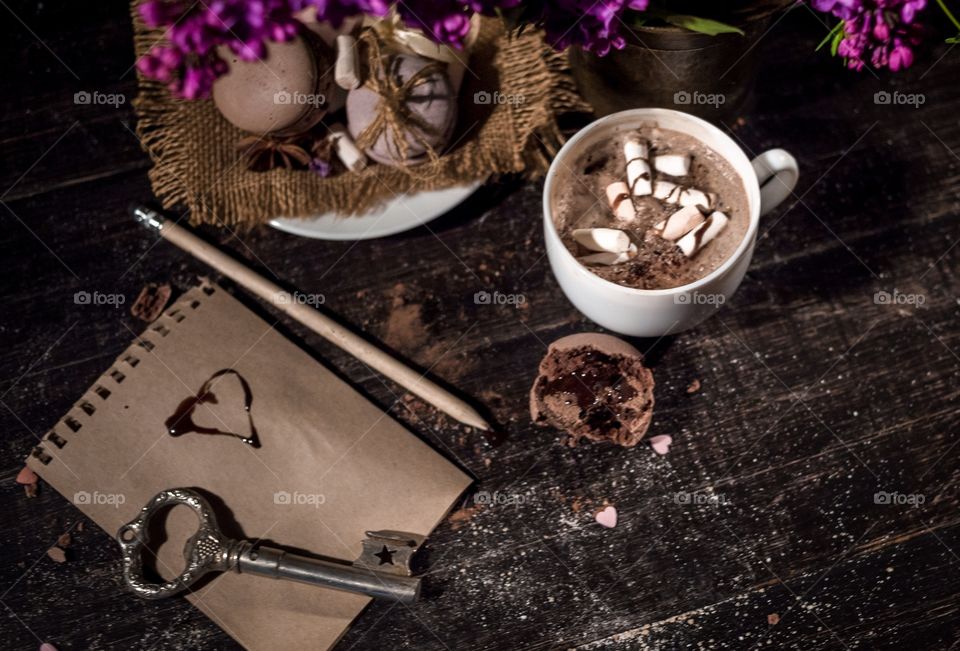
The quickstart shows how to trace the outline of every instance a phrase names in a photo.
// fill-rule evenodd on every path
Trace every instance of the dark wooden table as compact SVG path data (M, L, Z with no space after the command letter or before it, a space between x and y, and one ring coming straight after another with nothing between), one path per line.
M541 234L540 183L507 183L482 193L439 221L399 236L357 243L317 242L263 229L243 236L206 228L203 235L302 291L324 293L328 309L486 405L507 435L498 447L405 397L360 364L294 324L284 331L326 359L359 389L476 477L478 489L523 502L462 511L433 534L424 600L412 610L381 602L369 606L342 641L339 649L700 648L951 648L960 634L960 542L958 436L960 385L958 193L960 189L960 53L937 47L903 75L852 74L813 50L826 28L802 7L782 21L760 43L763 59L754 102L729 129L749 153L786 145L803 166L797 195L763 223L754 263L741 289L719 315L692 332L657 342L642 341L657 379L654 433L675 437L669 456L658 457L646 446L626 450L602 445L560 446L557 433L530 425L526 395L547 342L565 334L597 329L565 301L546 263ZM126 4L113 0L95 3L1 3L4 51L0 234L3 264L0 363L0 432L3 449L0 641L7 648L36 648L42 639L64 648L233 648L236 643L181 598L149 603L131 597L120 584L118 549L109 536L87 521L60 564L45 554L59 535L84 517L47 485L31 500L13 480L34 443L124 348L139 323L123 308L74 304L75 291L120 292L131 302L146 282L170 282L181 291L206 269L169 245L156 245L125 215L128 202L150 197L147 160L131 131L135 83ZM128 99L119 108L74 104L75 91L119 93ZM526 307L475 305L479 290L524 294ZM877 105L874 92L922 93L923 106ZM612 530L594 524L592 513L606 502L617 506L621 523ZM678 492L715 496L694 504L678 503ZM892 504L877 503L877 492L896 493ZM888 303L874 299L879 291L899 297ZM695 378L703 384L698 393L685 392Z

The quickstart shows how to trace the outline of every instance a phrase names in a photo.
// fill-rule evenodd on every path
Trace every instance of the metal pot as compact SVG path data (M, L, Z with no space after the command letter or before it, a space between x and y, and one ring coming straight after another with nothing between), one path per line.
M764 13L738 25L745 35L734 34L706 35L671 26L657 27L646 26L633 29L626 48L612 51L606 57L600 57L576 47L569 49L569 60L573 74L581 94L592 106L598 116L640 107L672 108L694 114L708 120L728 120L734 117L751 90L755 73L759 40L769 27L773 13Z

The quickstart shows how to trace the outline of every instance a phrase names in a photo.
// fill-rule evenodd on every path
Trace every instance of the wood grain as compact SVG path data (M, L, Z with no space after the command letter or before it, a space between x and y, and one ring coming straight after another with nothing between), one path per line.
M798 8L765 37L757 91L741 122L725 125L749 153L783 145L795 153L803 169L795 197L764 221L753 265L740 291L719 315L694 331L659 341L639 340L657 377L654 433L675 437L669 456L602 446L562 447L557 433L530 425L526 394L547 343L569 333L596 329L564 300L543 256L539 183L502 182L435 223L395 237L358 243L308 241L265 229L245 234L207 228L200 233L287 288L325 295L325 307L434 378L482 401L506 436L499 446L438 414L296 323L285 323L282 330L477 478L477 490L511 498L514 503L477 506L473 497L430 538L423 601L414 608L374 603L341 641L339 649L541 649L950 648L960 636L960 546L958 438L960 383L958 196L960 185L959 58L939 47L901 76L853 74L812 50L826 29L810 12ZM128 202L149 197L148 162L129 130L131 110L73 104L78 90L132 93L130 31L124 2L8 4L8 43L20 54L2 82L0 248L6 270L0 277L0 428L4 562L0 569L0 636L9 648L34 648L44 639L64 650L86 648L235 648L229 637L179 598L155 603L133 599L121 586L117 550L108 535L86 521L69 502L43 485L33 500L13 481L30 447L123 348L140 325L122 308L74 304L75 291L121 293L130 303L147 282L169 282L182 291L208 270L167 244L155 242L125 215ZM523 294L524 307L477 305L472 298L478 290ZM923 93L921 107L875 105L874 92ZM45 552L65 530L75 531L66 563L54 563ZM620 511L618 527L601 529L592 513L608 502ZM876 293L922 296L923 305L877 303ZM877 503L877 493L923 497L920 505ZM693 395L684 390L694 378L703 386Z

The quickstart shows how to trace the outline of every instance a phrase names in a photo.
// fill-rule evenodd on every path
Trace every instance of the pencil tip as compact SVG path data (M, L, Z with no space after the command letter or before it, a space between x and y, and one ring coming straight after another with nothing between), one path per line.
M494 428L485 420L478 414L474 414L473 422L467 423L471 426L482 431L493 431Z

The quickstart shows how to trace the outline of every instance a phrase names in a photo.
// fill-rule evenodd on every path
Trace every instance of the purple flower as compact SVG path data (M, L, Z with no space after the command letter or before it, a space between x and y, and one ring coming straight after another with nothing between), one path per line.
M156 28L161 26L173 24L187 8L185 5L179 2L172 1L170 2L146 2L139 7L139 11L145 22L148 26Z
M316 8L318 21L328 21L335 27L340 27L345 19L362 14L367 14L375 16L383 16L387 14L391 3L386 0L298 0L302 7L312 6Z
M288 41L295 37L298 31L299 24L293 17L290 5L283 0L214 0L206 6L206 10L199 12L205 22L206 34L214 46L221 43L226 45L243 60L251 61L263 58L266 53L266 41Z
M894 46L891 51L889 57L889 67L892 71L896 71L910 67L913 62L913 51L908 47L902 43Z
M920 11L926 7L926 0L908 0L901 6L901 20L905 23L913 23L917 11Z
M811 0L812 6L817 10L831 13L843 20L843 35L836 52L846 60L846 65L853 70L861 70L868 63L877 68L888 68L894 72L910 67L914 59L913 48L923 40L924 28L915 22L917 13L925 9L928 0Z
M174 47L158 45L153 48L137 62L137 68L145 75L167 84L173 93L187 99L196 99L207 97L214 81L227 71L227 63L212 53L203 57L188 55Z
M329 177L332 171L332 166L329 161L319 158L313 158L309 164L309 170L324 178Z
M174 92L189 99L207 97L215 80L227 71L227 65L215 50L220 46L227 46L243 60L252 61L266 56L266 41L286 41L295 37L301 24L292 16L299 2L284 0L211 0L208 5L201 2L189 5L179 0L149 0L140 5L139 12L148 26L156 28L167 27L168 43L156 45L138 62L137 67L145 75L168 83Z
M338 27L348 18L360 15L385 16L394 5L401 20L407 25L421 30L434 41L460 48L468 35L473 14L495 15L497 10L519 7L521 0L344 0L207 0L195 3L190 0L145 0L138 9L146 24L154 29L166 28L167 41L154 46L136 65L143 74L168 84L175 93L190 99L207 97L216 79L227 71L227 65L217 51L226 46L242 60L252 61L266 57L268 42L288 41L296 36L302 26L295 16L300 10L314 7L319 21L327 21ZM601 56L626 45L624 15L628 10L645 10L650 0L530 0L522 6L532 22L544 26L549 42L559 50L575 44ZM813 0L824 7L856 1L849 0ZM903 15L907 15L907 5L923 4L926 0L901 0ZM904 54L898 50L897 61L906 61Z
M406 25L422 30L427 36L439 43L443 43L458 48L462 48L464 40L470 29L470 18L473 12L457 0L400 0L396 6L398 14Z
M650 0L599 0L595 2L588 0L545 0L543 4L542 19L548 42L557 49L563 49L571 45L577 45L600 56L604 56L612 49L621 49L627 44L622 32L630 29L624 24L623 15L627 10L645 10Z
M857 6L861 4L861 0L812 0L813 8L820 12L831 13L839 18L844 19L850 18L853 14Z

